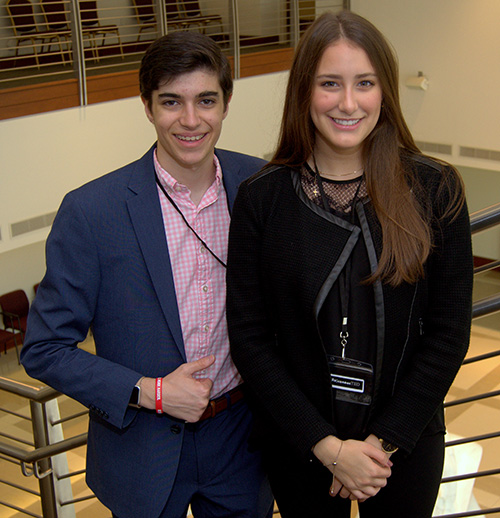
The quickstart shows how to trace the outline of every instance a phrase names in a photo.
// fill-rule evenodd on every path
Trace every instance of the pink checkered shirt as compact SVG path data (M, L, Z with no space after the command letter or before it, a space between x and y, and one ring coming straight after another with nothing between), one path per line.
M214 383L211 398L216 398L241 383L241 378L230 357L225 308L226 298L225 269L206 249L187 226L179 214L158 187L158 189L173 275L187 361L193 361L213 353L216 358L215 363L209 368L198 373L199 378L209 377ZM159 163L155 153L154 158L155 168L161 183L179 208L189 223L215 254L225 263L227 258L227 247L230 218L220 164L215 154L216 178L203 196L198 206L191 201L189 189L175 180Z

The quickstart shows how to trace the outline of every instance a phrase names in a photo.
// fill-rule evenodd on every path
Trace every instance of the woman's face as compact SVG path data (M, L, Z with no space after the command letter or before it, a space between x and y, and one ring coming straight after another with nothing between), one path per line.
M382 101L382 90L376 73L365 51L345 40L340 40L325 49L318 66L313 81L310 114L316 129L315 154L361 154L363 142L375 127L379 118Z

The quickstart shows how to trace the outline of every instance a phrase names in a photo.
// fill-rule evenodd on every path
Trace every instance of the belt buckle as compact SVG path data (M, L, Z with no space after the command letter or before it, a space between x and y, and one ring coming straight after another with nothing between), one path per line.
M216 414L216 404L215 400L210 400L209 403L210 413L209 417L214 417Z

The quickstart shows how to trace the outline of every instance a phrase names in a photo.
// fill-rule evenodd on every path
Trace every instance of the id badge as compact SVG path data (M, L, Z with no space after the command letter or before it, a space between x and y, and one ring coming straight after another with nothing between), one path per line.
M329 365L332 389L335 389L336 399L342 401L365 405L370 405L372 400L373 374L373 368L371 364L348 358L343 358L336 356L328 355L328 361Z

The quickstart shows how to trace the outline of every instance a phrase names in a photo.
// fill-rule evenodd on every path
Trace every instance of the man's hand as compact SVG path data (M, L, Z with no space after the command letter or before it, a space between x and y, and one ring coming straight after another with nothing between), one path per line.
M215 355L209 355L201 359L183 364L163 378L162 395L162 405L163 411L171 416L190 423L198 421L209 403L213 382L208 378L194 378L195 374L208 368L215 362ZM141 383L141 406L151 409L155 409L155 378L144 378Z

